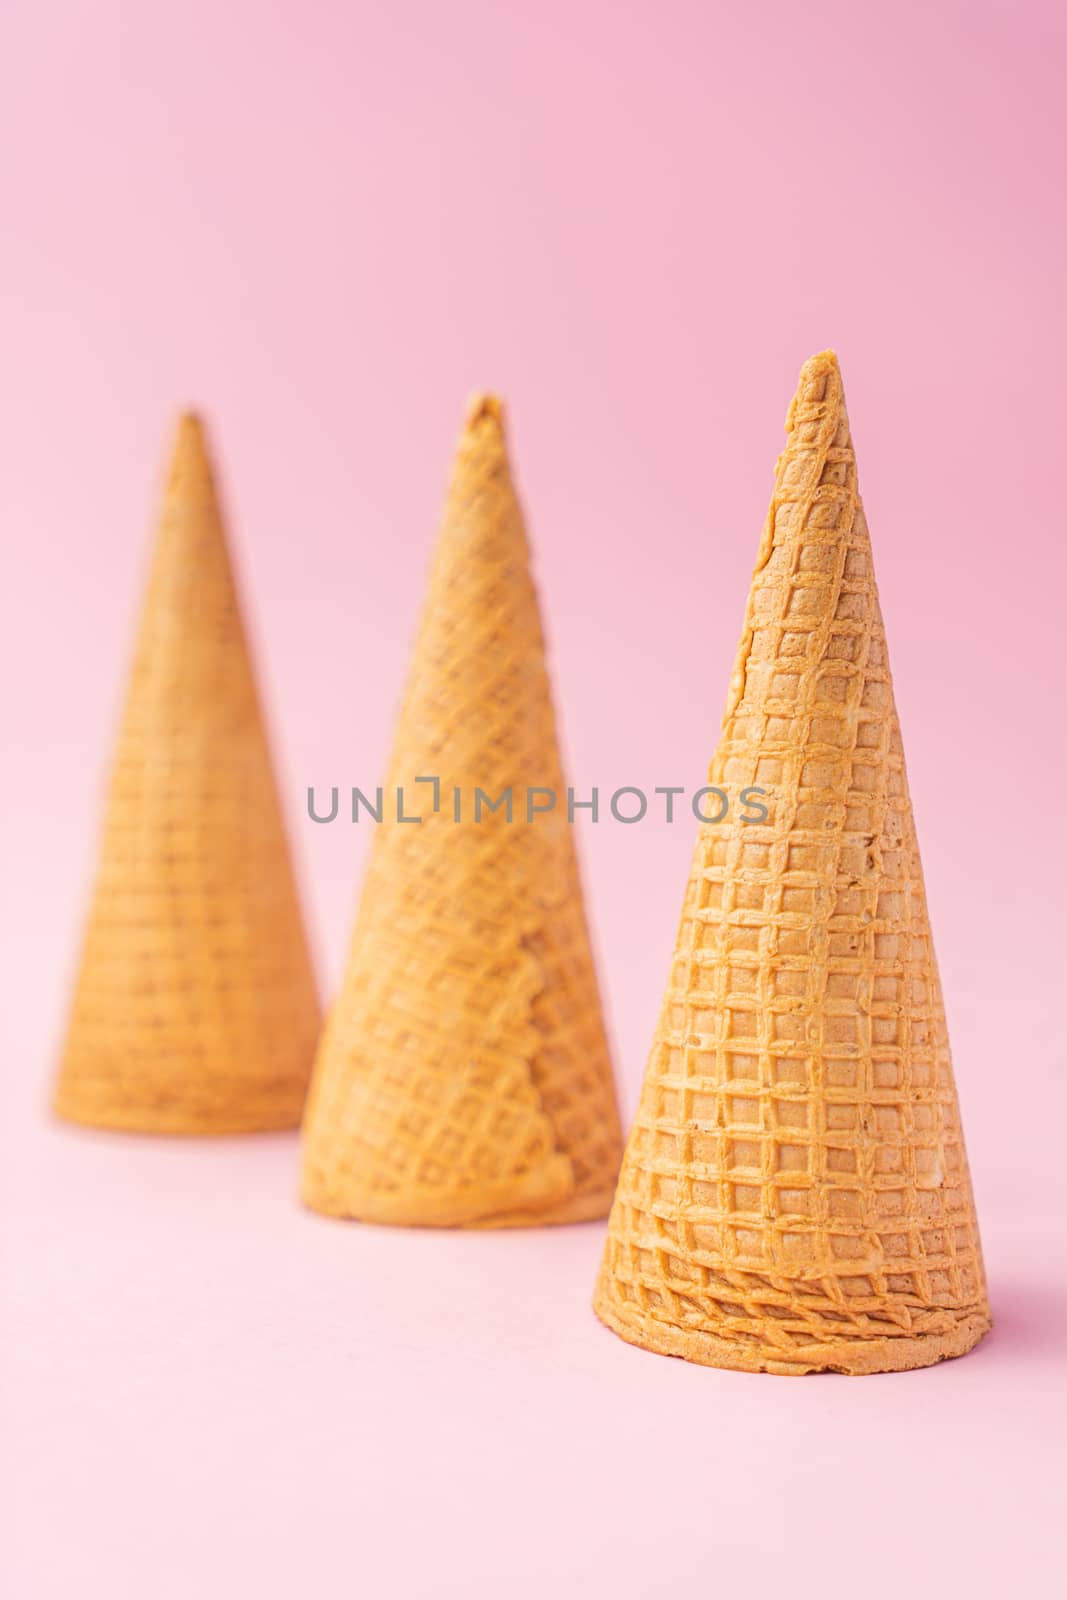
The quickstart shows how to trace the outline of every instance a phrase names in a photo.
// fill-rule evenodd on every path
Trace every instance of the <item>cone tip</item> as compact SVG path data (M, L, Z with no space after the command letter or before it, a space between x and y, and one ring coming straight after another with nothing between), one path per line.
M203 438L206 431L203 415L193 407L181 407L177 415L177 431L179 435L187 438L196 437Z
M464 433L472 433L483 424L487 424L502 435L504 430L504 406L500 397L490 392L475 392L468 401L464 425Z
M798 421L808 414L810 407L828 408L835 413L844 411L844 397L840 369L836 352L832 349L826 349L808 358L802 366L786 419L786 432L791 434Z
M176 414L169 455L167 481L173 485L188 478L200 479L212 477L211 454L206 427L202 415L191 408L182 408Z
M801 382L816 378L828 376L833 373L839 373L840 369L836 351L829 348L809 357L801 369L800 378Z
M173 458L177 460L194 458L206 460L208 455L207 429L202 414L191 408L183 408L178 412L174 434Z

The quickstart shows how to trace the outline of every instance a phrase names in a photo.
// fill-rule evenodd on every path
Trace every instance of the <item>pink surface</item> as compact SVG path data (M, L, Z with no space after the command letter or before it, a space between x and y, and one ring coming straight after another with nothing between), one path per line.
M0 515L9 557L0 603L5 771L4 1197L6 1494L0 1572L14 1597L281 1594L321 1588L406 1595L656 1594L674 1582L806 1596L849 1581L875 1597L959 1581L1047 1588L1060 1571L1050 1494L1065 1421L1063 894L1062 307L1062 13L1050 5L406 5L99 4L11 6L0 25L4 221ZM828 344L841 354L880 581L999 1329L967 1360L903 1378L793 1383L703 1371L627 1350L586 1310L602 1230L444 1239L329 1225L296 1209L293 1141L157 1145L54 1128L44 1109L91 863L100 783L129 646L162 447L174 407L195 402L212 417L326 987L341 963L367 835L305 820L305 786L377 782L453 440L470 388L503 391L534 539L575 787L700 783L716 735L786 407L801 360ZM693 831L652 823L582 827L586 873L626 1110L635 1098L680 902Z

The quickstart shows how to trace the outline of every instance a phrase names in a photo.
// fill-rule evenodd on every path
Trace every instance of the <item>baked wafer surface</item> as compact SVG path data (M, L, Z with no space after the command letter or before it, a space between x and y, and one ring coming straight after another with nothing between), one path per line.
M756 1371L864 1373L920 1366L970 1350L990 1325L980 1246L896 708L848 417L836 357L828 351L805 364L789 414L722 729L708 779L735 797L748 786L765 790L766 822L747 825L741 805L698 834L664 1000L615 1199L594 1305L601 1319L632 1344L702 1363Z

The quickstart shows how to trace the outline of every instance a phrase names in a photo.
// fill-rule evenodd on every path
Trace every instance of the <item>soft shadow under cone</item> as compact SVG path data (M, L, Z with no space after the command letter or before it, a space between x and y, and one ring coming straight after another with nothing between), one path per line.
M202 430L196 418L186 415L179 424L109 790L98 870L55 1100L61 1116L104 1127L170 1133L221 1133L295 1127L300 1119L319 1023L319 1009L266 738Z
M539 615L520 508L511 483L499 403L489 397L474 402L462 436L409 677L344 982L321 1040L305 1123L303 1197L318 1211L382 1223L440 1226L499 1226L571 1221L606 1215L617 1176L621 1136L561 769ZM552 791L556 808L527 821L527 787ZM399 790L405 814L418 822L397 821ZM511 790L512 817L500 801ZM475 816L475 789L486 796Z
M968 1351L991 1326L980 1249L885 642L839 369L830 351L806 363L791 409L721 737L708 780L732 799L727 821L700 829L669 981L621 1174L594 1303L601 1320L634 1345L710 1365L787 1374L828 1370L858 1374L923 1366ZM766 822L746 825L737 797L746 785L765 788Z

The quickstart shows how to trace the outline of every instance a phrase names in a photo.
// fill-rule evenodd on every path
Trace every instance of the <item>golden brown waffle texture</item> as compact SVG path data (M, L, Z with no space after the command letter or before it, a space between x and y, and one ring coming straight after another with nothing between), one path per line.
M63 1117L104 1127L169 1133L220 1133L291 1127L300 1119L319 1023L319 1009L266 738L203 432L195 416L181 419L167 486L107 801L99 864L55 1100Z
M564 788L539 615L522 516L511 481L500 403L485 397L472 404L459 447L384 793L384 821L377 826L344 981L321 1040L305 1122L303 1197L318 1211L382 1223L442 1226L499 1226L571 1221L606 1215L617 1176L621 1136ZM526 819L526 788L550 788L558 798L554 811ZM472 815L475 787L493 801L513 790L513 821L503 808ZM395 795L402 789L404 814L420 821L398 822Z
M748 784L766 788L767 823L746 825L735 807L721 824L703 826L697 840L666 994L610 1220L594 1308L606 1324L631 1343L708 1365L787 1374L827 1370L858 1374L923 1366L968 1351L991 1326L981 1254L884 635L838 364L830 351L806 363L792 404L719 744L708 780L734 794Z

